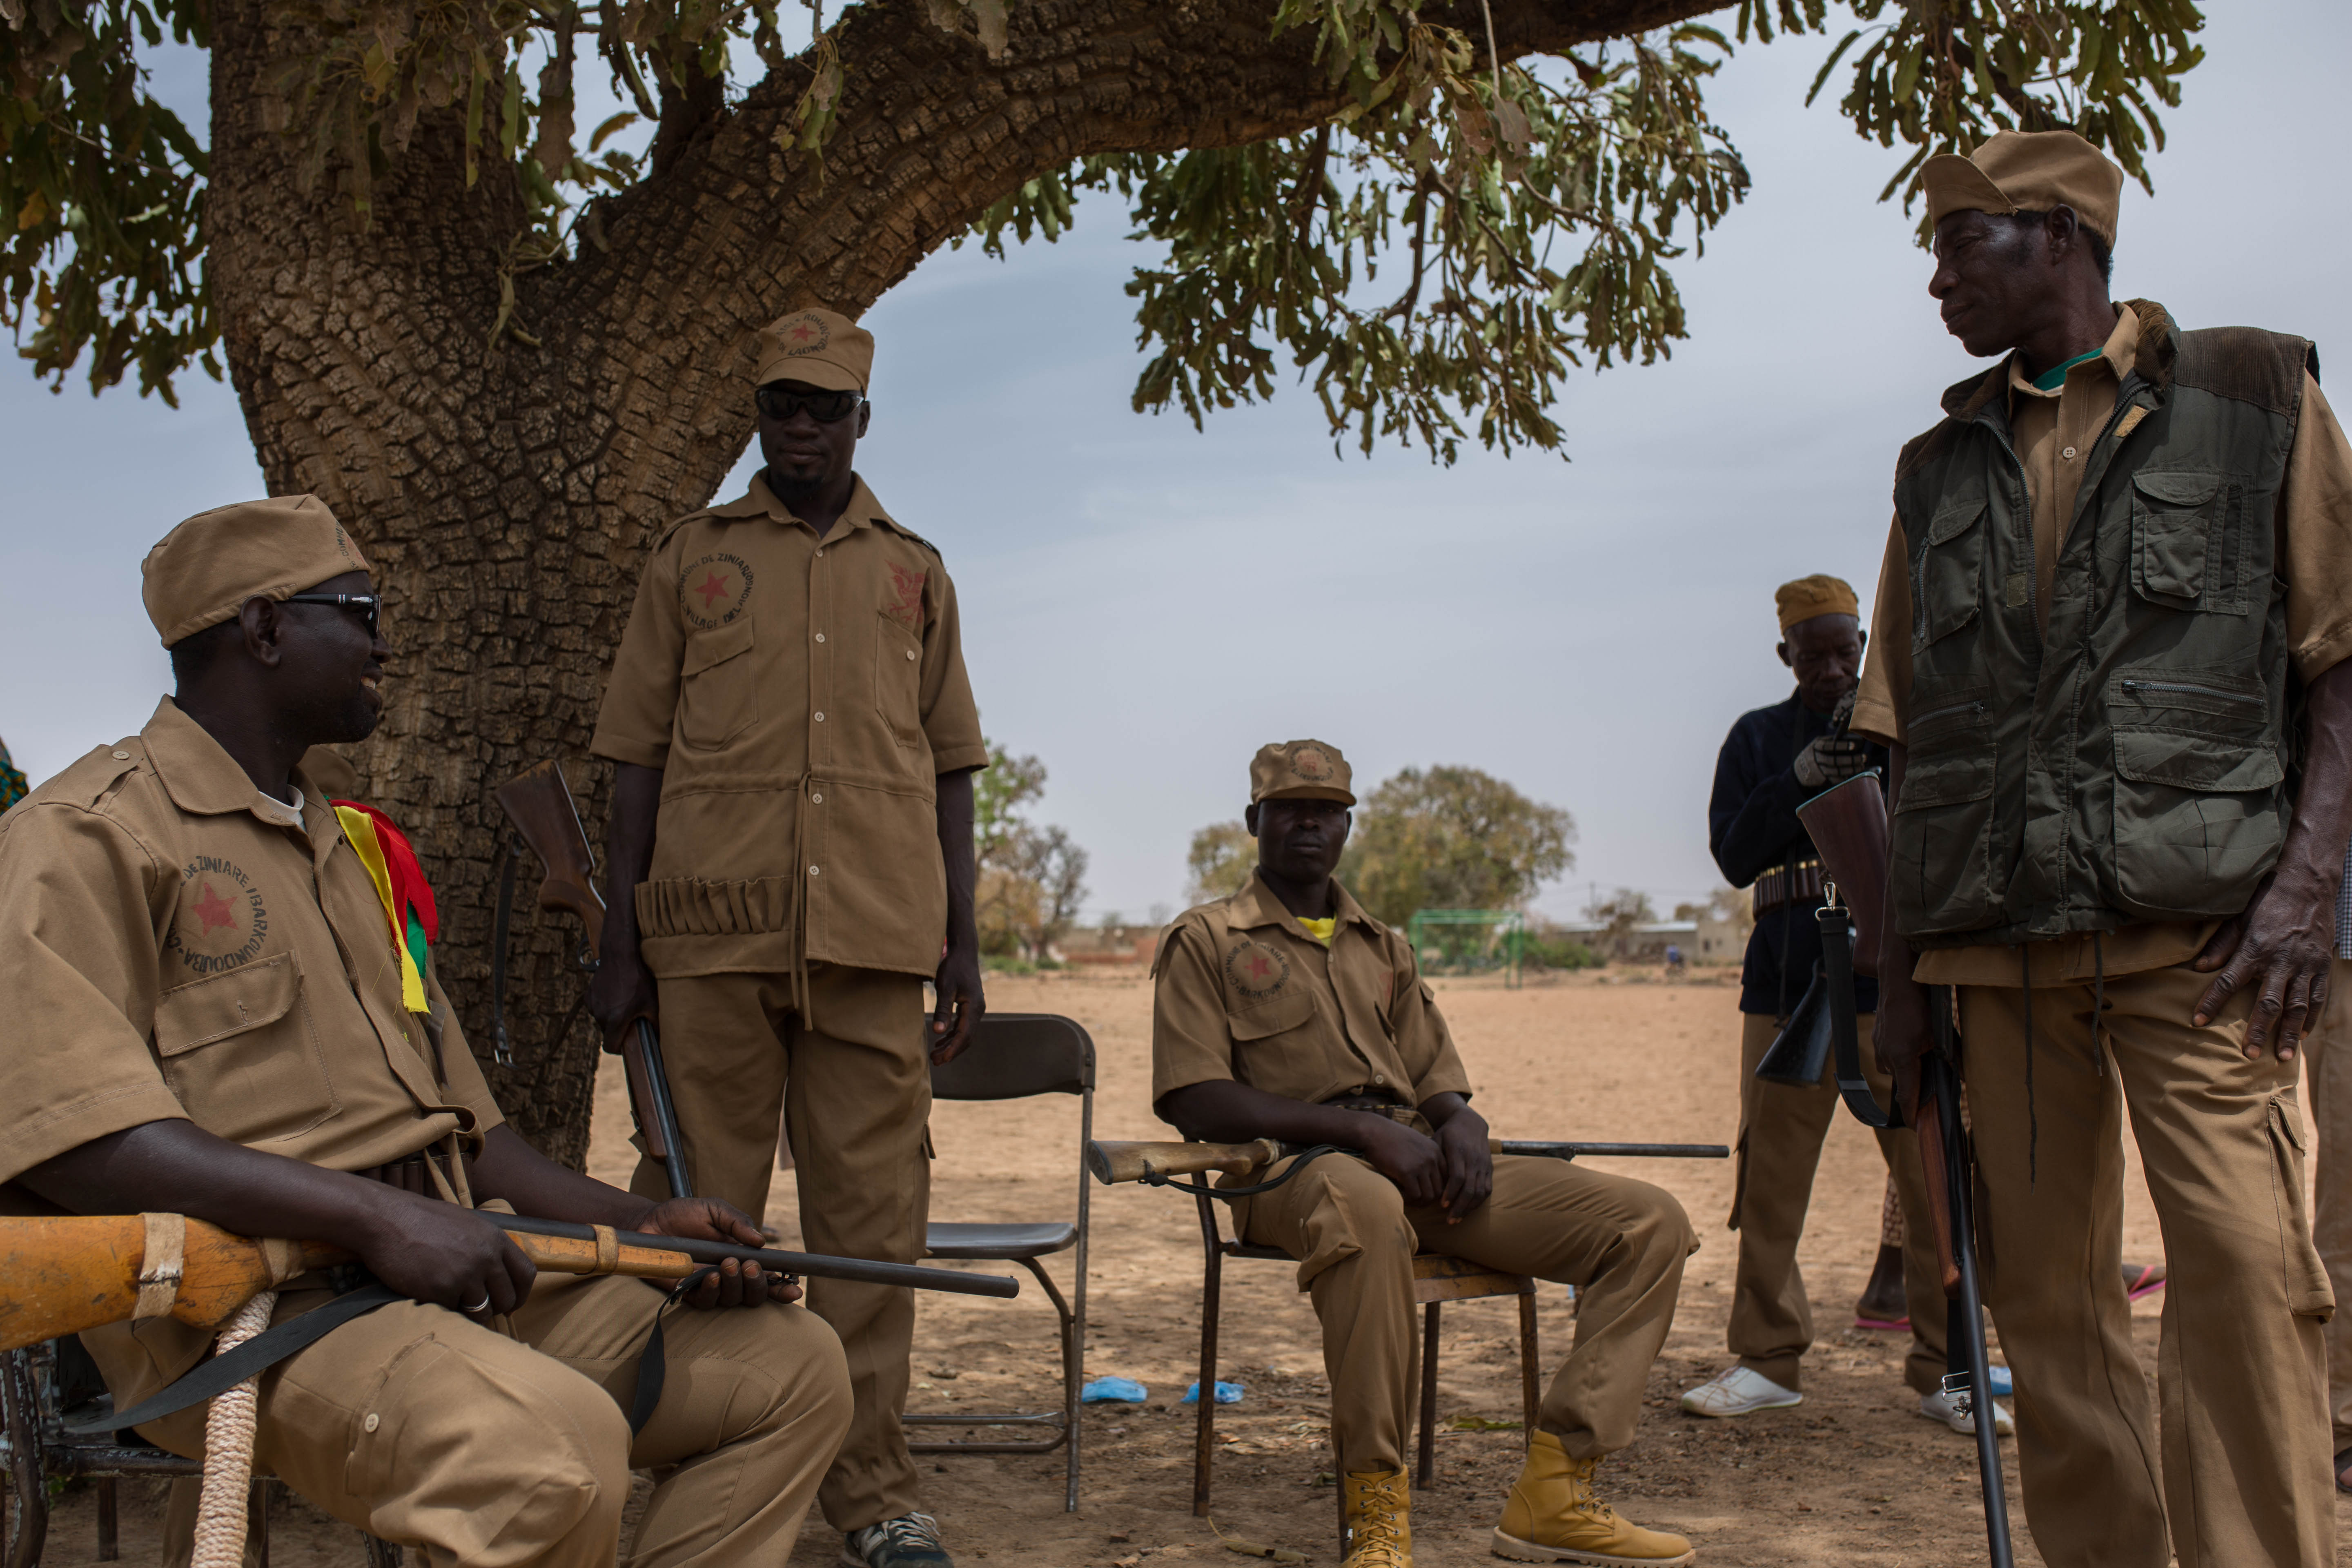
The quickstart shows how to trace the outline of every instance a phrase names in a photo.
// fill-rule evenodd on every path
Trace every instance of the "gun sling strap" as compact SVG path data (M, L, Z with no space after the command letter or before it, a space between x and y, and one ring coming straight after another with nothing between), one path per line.
M371 1278L367 1283L336 1296L319 1308L276 1325L226 1352L213 1356L127 1412L110 1413L67 1425L62 1429L70 1436L89 1436L138 1427L207 1401L303 1351L342 1325L406 1297ZM656 1407L667 1376L662 1313L716 1270L709 1266L677 1282L657 1312L640 1356L629 1417L632 1435L642 1431Z

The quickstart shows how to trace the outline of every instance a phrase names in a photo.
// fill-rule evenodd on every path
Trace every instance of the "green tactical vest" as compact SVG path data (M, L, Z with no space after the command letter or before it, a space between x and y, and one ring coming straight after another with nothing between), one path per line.
M1945 395L1947 419L1904 449L1894 494L1906 539L1913 615L1906 774L1890 827L1891 883L1899 931L1922 946L2014 942L2146 922L2206 920L2242 912L2279 853L2292 809L2295 744L2276 511L2312 347L2305 340L2242 328L2179 332L2161 306L2137 300L2141 348L2086 465L2073 517L2062 529L2046 633L2037 630L2036 578L2028 494L2007 421L2007 363Z

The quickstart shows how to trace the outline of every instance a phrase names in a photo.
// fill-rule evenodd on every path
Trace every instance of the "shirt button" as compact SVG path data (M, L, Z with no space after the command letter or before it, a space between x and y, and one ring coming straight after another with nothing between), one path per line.
M816 792L812 794L812 800L813 804L822 804L824 797L821 792Z
M820 710L815 712L814 715L814 721L820 722L824 721L824 712Z
M371 1433L377 1431L381 1424L380 1415L376 1413L369 1413L365 1417L362 1425L365 1431Z
M824 634L820 632L814 635L814 641L820 644L825 642L825 637Z
M812 865L809 868L809 874L814 877L820 875L820 868Z
M1385 1081L1384 1076L1381 1075L1375 1075L1372 1081L1377 1086L1384 1085Z
M115 760L129 760L131 754L126 749L117 749L111 752L111 757Z
M2071 445L2063 448L2062 456L2064 459L2071 460L2075 458L2077 449Z
M823 550L819 549L814 553L816 558L822 559L824 552Z
M906 658L910 661L915 660L917 657L916 651L909 649L906 651Z

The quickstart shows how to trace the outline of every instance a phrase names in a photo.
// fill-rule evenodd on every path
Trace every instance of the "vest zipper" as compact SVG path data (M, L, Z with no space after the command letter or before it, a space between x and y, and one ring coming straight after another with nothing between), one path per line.
M2127 692L2140 690L2176 691L2232 700L2243 702L2259 700L2255 695L2241 691L2189 683L2126 679L2120 682L2121 689Z
M1981 700L1947 705L1911 719L1906 729L1915 729L1934 720L1953 713L1970 710L1983 712L1985 705Z

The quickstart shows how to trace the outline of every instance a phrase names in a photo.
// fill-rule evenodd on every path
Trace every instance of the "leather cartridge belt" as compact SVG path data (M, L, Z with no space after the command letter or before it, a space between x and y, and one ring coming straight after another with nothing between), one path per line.
M413 1194L437 1199L444 1196L442 1186L436 1182L432 1169L437 1169L453 1191L457 1187L446 1154L435 1145L377 1166L357 1170L350 1173Z
M1414 1108L1391 1098L1358 1093L1351 1093L1333 1097L1319 1103L1329 1107L1386 1116L1402 1123L1410 1124L1418 1114Z
M1752 909L1755 915L1761 916L1790 902L1801 900L1816 906L1825 890L1825 874L1819 858L1809 858L1774 868L1759 876L1752 888Z

